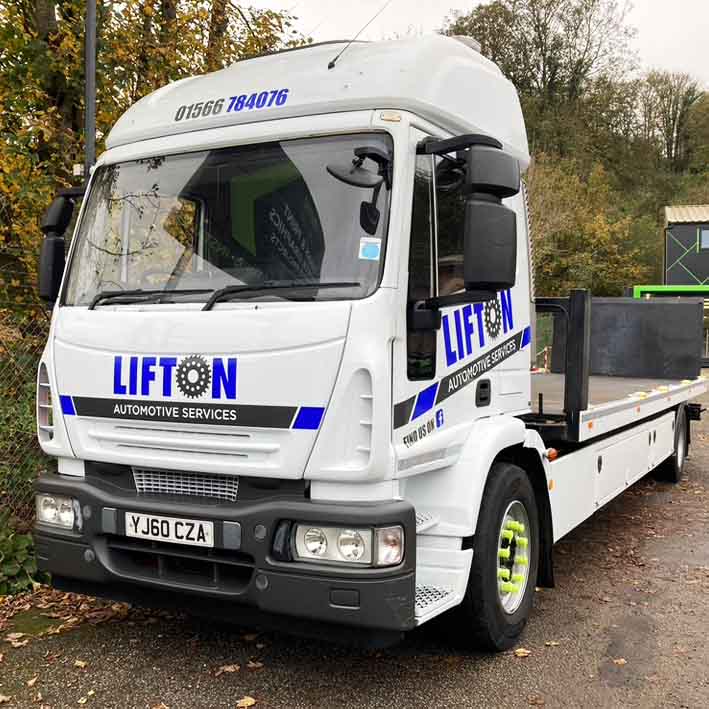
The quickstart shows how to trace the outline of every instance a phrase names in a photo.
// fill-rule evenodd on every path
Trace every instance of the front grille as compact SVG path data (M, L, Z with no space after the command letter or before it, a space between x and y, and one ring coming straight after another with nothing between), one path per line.
M194 496L220 499L235 502L237 498L239 480L237 476L148 469L141 469L133 468L133 475L136 489L139 494L152 494Z

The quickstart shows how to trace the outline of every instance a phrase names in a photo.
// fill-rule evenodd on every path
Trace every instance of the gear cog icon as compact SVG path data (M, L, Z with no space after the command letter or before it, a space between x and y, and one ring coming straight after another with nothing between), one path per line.
M500 304L497 298L486 302L484 310L484 318L485 328L490 338L494 339L497 338L500 332L502 321L502 313Z
M197 398L202 396L206 393L211 381L211 374L209 366L205 358L199 355L191 355L181 360L176 370L176 374L177 386L181 393L190 398Z

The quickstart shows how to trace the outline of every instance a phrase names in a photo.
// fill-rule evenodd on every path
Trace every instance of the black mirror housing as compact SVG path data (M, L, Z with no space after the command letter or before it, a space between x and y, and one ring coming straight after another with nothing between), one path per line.
M40 254L39 275L39 297L50 303L54 303L58 297L65 265L65 242L64 237L51 233L46 235L43 241Z
M519 164L516 158L496 148L482 145L471 146L466 155L467 165L466 180L468 191L472 193L481 192L502 199L514 196L519 192L521 179Z
M54 199L52 203L43 216L41 224L41 229L44 234L55 234L59 236L63 236L72 218L74 203L68 196L60 195Z
M466 157L466 190L468 194L466 201L464 227L464 282L466 291L483 291L494 292L513 287L516 279L517 233L517 221L515 212L502 204L502 199L512 197L519 192L521 184L520 169L517 159L496 147L485 145L474 145L469 148Z
M516 278L517 237L515 212L498 202L469 198L465 208L464 283L467 291L500 291L514 286Z

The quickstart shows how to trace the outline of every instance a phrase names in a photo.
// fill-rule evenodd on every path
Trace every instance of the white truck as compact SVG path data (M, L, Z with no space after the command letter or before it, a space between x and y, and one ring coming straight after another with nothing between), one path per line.
M58 196L44 218L39 290L54 306L50 332L38 371L38 435L43 451L57 459L57 470L37 480L35 536L39 565L59 588L151 603L177 603L227 619L280 625L301 632L363 634L370 641L389 641L447 611L459 614L455 632L471 645L497 650L512 646L528 619L536 586L553 585L552 544L661 462L674 480L681 474L697 406L687 403L706 389L701 377L622 387L589 377L589 296L578 290L567 299L539 300L537 307L561 311L568 321L565 393L547 391L547 406L536 407L537 390L560 385L558 375L532 374L534 303L526 202L520 176L529 164L525 126L515 88L467 39L435 36L387 42L313 45L238 62L224 70L170 84L136 103L116 124L90 178L66 261L64 238L77 192Z

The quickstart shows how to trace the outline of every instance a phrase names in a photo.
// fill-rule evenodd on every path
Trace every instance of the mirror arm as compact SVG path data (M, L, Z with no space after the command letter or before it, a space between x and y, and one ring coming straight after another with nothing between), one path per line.
M412 331L421 331L438 330L441 326L441 308L451 306L483 302L494 300L497 296L496 291L480 290L464 291L444 296L432 297L409 304L407 316L407 328Z
M456 152L464 150L474 145L482 145L502 149L503 146L501 142L489 136L481 134L466 134L443 140L436 140L435 138L427 137L418 143L416 151L417 155L439 155L452 152Z

